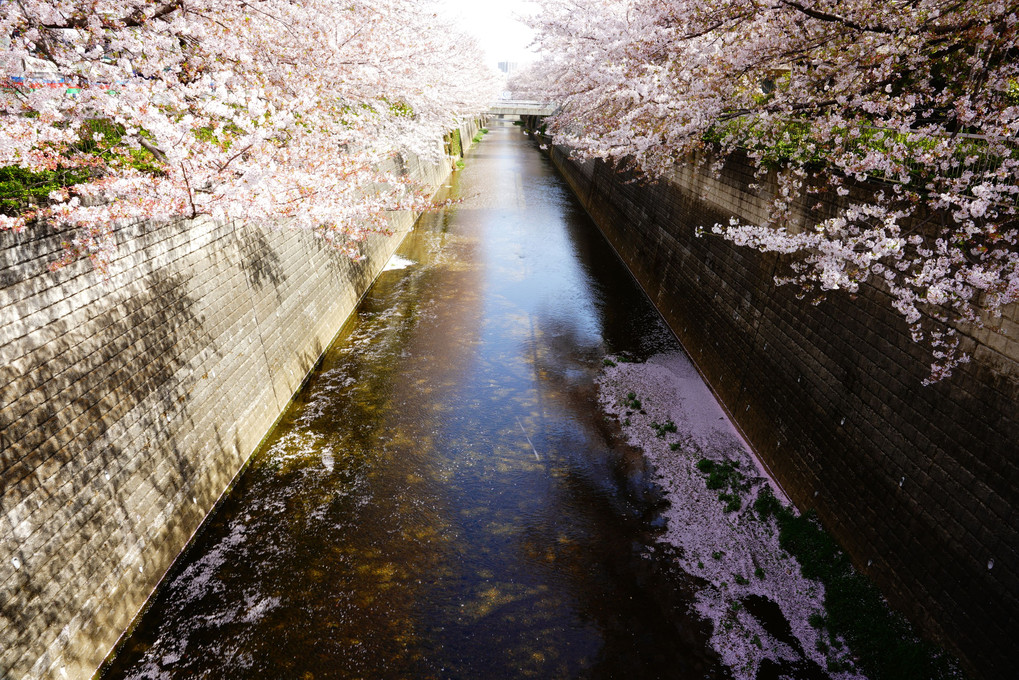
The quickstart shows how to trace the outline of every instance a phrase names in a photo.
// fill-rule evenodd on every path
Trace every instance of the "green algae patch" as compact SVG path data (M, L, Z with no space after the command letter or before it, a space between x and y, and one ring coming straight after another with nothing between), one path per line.
M737 512L741 509L743 496L750 489L750 484L738 469L740 463L730 460L725 460L719 463L706 458L701 458L696 465L697 469L707 476L706 485L708 489L719 491L718 497L725 505L725 513Z
M844 640L857 665L872 680L939 680L964 677L953 660L939 647L918 637L904 617L890 610L880 592L872 582L854 569L849 559L836 542L821 525L813 511L797 515L773 496L770 487L763 487L754 502L754 509L762 522L773 518L778 526L780 546L798 560L803 576L823 583L825 590L824 612L811 615L810 624L826 634L819 643L819 650L829 658L828 671L835 672L845 669L839 639Z

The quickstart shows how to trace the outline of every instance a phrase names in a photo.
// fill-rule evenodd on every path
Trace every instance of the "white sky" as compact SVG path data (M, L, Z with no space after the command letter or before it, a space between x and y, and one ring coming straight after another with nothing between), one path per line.
M527 48L533 37L533 31L515 18L536 11L534 4L528 0L436 0L441 10L459 30L475 36L493 68L501 61L515 61L522 65L537 58Z

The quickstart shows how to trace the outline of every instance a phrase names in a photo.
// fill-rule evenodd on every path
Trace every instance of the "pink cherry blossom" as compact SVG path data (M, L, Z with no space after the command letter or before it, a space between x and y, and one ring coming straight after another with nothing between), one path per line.
M562 104L547 128L557 142L571 146L580 156L604 158L652 177L667 177L679 163L702 162L717 170L732 153L748 153L762 177L773 173L778 189L765 224L716 225L714 232L736 243L766 251L796 254L788 272L778 280L808 290L853 291L867 281L888 289L914 338L927 344L933 356L932 379L944 378L965 356L958 351L958 332L969 332L1017 301L1019 250L1016 212L1019 189L1019 70L1016 5L1002 0L914 0L904 5L877 0L617 0L580 3L570 0L543 0L533 22L546 57L513 85L518 91ZM871 197L863 201L853 187L865 182ZM802 226L800 204L814 223ZM837 215L823 209L836 204Z
M59 168L88 169L88 179L51 194L49 203L22 215L0 217L0 229L21 230L28 224L76 230L61 264L86 256L103 270L113 247L113 228L118 222L202 215L310 229L354 257L368 232L386 230L389 211L425 209L429 199L396 170L403 153L439 160L442 134L486 109L498 85L473 41L440 22L424 0L19 0L0 2L0 67L6 81L0 93L0 166L18 166L34 171ZM102 153L83 148L82 139L108 148Z

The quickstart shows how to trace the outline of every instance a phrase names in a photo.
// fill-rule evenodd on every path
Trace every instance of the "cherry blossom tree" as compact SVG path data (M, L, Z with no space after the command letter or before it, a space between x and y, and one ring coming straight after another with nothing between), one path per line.
M426 208L428 198L404 177L378 169L396 154L442 155L437 141L461 120L485 110L498 86L473 41L443 25L425 0L417 0L0 0L0 121L0 167L34 173L60 170L67 181L39 204L0 214L0 230L20 230L32 225L76 230L63 261L87 256L102 270L110 258L113 226L125 220L199 216L290 225L311 229L355 258L366 234L387 229L386 212Z
M968 359L959 348L959 331L982 326L1019 298L1019 252L1016 213L1019 178L1019 52L1016 45L1019 3L1003 0L611 0L594 2L544 0L534 22L545 58L524 81L516 84L561 102L561 111L550 120L549 131L582 154L627 164L652 177L667 176L676 165L700 157L719 165L734 153L748 154L762 175L774 173L779 184L767 224L704 225L733 242L766 251L790 254L788 271L778 282L795 284L815 300L830 290L854 292L867 280L885 286L915 338L933 351L932 381L949 375L953 366ZM797 205L815 217L806 225L795 219ZM837 215L823 209L834 196L840 206Z

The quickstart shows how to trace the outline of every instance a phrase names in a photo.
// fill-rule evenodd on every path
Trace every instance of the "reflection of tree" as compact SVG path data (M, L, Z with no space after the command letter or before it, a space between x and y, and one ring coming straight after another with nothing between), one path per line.
M551 426L534 442L555 461L553 494L520 530L519 547L531 564L543 567L555 581L565 584L569 595L562 602L575 610L574 615L598 631L603 646L588 658L585 674L595 677L683 677L721 672L707 644L709 633L703 622L687 612L694 593L685 575L669 566L673 560L659 548L646 547L644 554L635 549L634 536L640 532L640 517L649 509L639 493L630 488L631 481L641 485L649 475L643 455L620 441L601 416L593 381L600 349L566 318L539 315L529 344L534 379L549 415L541 420ZM636 316L644 310L630 310Z

